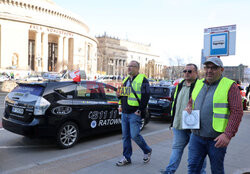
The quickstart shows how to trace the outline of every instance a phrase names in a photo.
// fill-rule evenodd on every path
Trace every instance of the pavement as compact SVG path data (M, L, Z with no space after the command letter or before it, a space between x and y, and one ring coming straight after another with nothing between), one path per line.
M137 150L133 153L132 160L132 164L127 166L119 167L114 165L121 157L116 157L96 164L79 170L72 173L77 174L138 174L156 174L160 173L160 170L164 170L169 160L171 152L172 134L170 130L166 130L165 134L168 134L164 140L151 145L153 151L151 161L147 164L143 164L142 161L143 156L141 150ZM245 111L238 133L236 135L231 141L227 151L224 164L226 174L250 174L250 119L250 111ZM187 148L186 148L180 165L175 174L183 174L187 173ZM207 166L206 170L208 174L211 173L209 161L207 161ZM145 138L149 139L152 138L150 136Z
M169 160L171 152L171 147L173 136L172 131L167 128L156 132L144 134L142 133L147 142L152 148L153 150L150 163L144 164L142 160L143 154L137 145L133 144L133 149L132 164L126 166L118 167L114 164L121 158L122 146L122 142L121 140L113 142L77 152L58 158L50 159L46 161L34 163L24 167L3 173L34 174L53 174L57 173L64 174L133 174L160 174L160 170L164 170ZM231 141L228 147L224 165L226 174L250 174L250 111L245 111L239 130L235 137ZM183 174L187 173L187 148L186 148L183 155L181 163L175 174ZM209 161L208 160L206 170L208 174L211 173Z

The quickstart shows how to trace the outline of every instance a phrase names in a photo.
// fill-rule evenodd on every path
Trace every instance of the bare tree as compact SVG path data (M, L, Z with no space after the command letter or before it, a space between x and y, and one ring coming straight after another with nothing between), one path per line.
M184 66L184 59L179 57L175 57L177 58L171 58L167 59L169 60L170 67L168 67L167 72L168 73L170 74L165 76L167 76L169 80L174 80L182 77L182 73Z

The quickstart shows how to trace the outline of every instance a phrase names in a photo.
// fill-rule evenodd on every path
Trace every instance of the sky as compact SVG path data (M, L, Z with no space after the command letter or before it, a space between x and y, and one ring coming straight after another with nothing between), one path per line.
M175 65L179 62L175 60L182 60L180 63L184 64L189 63L194 63L200 66L201 50L203 48L204 36L204 29L207 28L228 25L232 25L236 24L236 55L221 57L225 66L237 66L240 64L247 65L250 69L250 58L249 54L250 46L250 0L69 0L52 0L58 5L80 16L89 27L92 35L96 36L103 35L105 31L108 35L122 39L127 39L131 41L147 44L151 44L153 52L160 56L161 61L168 65Z

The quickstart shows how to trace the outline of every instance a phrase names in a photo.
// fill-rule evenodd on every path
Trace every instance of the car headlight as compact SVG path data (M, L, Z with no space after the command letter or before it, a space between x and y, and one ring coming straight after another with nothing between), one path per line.
M5 108L9 105L6 103L10 101L9 100L8 94L5 98L4 103Z
M158 103L163 103L170 102L166 99L160 99L159 98Z
M164 106L168 106L170 104L169 100L165 99L159 99L158 102L159 105Z
M45 99L43 97L39 97L36 103L35 104L34 111L34 115L44 115L46 111L49 107L50 106L50 102L49 102Z

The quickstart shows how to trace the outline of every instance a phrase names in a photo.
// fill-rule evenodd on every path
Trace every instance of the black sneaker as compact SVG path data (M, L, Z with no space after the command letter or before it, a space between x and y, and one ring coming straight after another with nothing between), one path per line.
M146 163L148 163L150 160L152 152L152 149L151 152L150 152L146 154L144 154L143 162Z
M130 162L132 161L129 161L123 156L121 160L116 163L117 166L124 166L132 163Z

